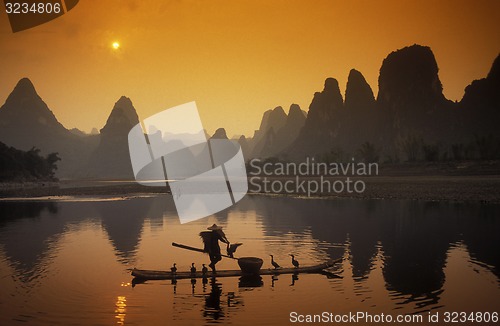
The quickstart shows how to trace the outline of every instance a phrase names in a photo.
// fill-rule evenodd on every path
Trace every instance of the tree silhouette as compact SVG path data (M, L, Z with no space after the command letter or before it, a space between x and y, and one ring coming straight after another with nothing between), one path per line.
M40 149L34 147L27 151L22 151L6 145L0 142L0 181L18 181L41 180L55 180L55 171L57 168L57 163L60 159L57 153L51 153L44 157L40 154Z

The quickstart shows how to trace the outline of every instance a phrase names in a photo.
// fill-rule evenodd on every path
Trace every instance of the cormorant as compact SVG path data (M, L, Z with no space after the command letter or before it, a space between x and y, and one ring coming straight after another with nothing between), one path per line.
M208 268L204 265L206 264L202 264L203 268L202 266L202 273L203 275L207 274L208 270Z
M234 258L233 255L237 249L238 247L242 245L242 243L238 243L230 244L228 242L227 247L227 255L232 258Z
M273 255L270 255L271 259L271 263L272 265L275 269L280 268L282 267L277 263L274 261L274 259Z
M176 264L175 262L171 268L172 275L173 274L175 274L177 270L176 265Z
M290 255L292 258L292 263L295 268L298 268L299 266L299 262L296 260L295 259L293 254L290 254Z
M196 273L196 266L195 268L194 263L192 263L190 271L192 272L190 273L194 273L192 274Z

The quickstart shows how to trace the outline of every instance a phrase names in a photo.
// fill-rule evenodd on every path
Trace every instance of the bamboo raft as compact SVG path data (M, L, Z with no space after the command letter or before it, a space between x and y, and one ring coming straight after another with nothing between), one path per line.
M216 277L235 277L249 275L244 273L240 270L221 270L214 273L210 271L204 274L200 271L193 273L189 271L172 273L171 271L151 270L144 270L135 268L131 270L131 275L140 280L160 280L183 279L190 279ZM259 275L273 275L288 274L311 273L318 273L333 274L326 269L333 267L337 263L341 262L342 258L333 260L317 265L294 268L263 269L259 270Z

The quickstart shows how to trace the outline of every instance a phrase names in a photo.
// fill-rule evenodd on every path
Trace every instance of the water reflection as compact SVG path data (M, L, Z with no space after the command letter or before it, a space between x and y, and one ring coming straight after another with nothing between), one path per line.
M134 262L136 253L139 246L145 220L149 219L152 229L162 229L164 213L172 210L171 203L163 198L135 198L137 199L114 201L100 201L96 200L67 202L39 201L8 201L0 202L0 243L11 265L22 280L28 282L39 274L42 261L50 257L50 253L57 251L57 242L65 234L90 222L92 227L99 221L111 244L119 261L126 265Z
M196 286L195 288L197 282L196 278L192 278L191 281L192 294L195 294L195 290Z
M203 277L202 280L202 289L204 294L206 291L207 286L208 282L208 278L207 277Z
M65 227L65 222L58 218L58 204L51 202L35 202L28 204L20 202L6 202L0 204L0 229L4 236L0 236L0 244L16 273L23 282L28 282L35 281L44 272L40 266L41 261L50 258L50 252L54 250L53 244L63 232Z
M0 304L17 295L22 299L41 289L50 275L58 281L46 285L52 297L58 296L72 286L71 282L65 283L59 270L72 270L79 279L73 291L85 289L83 273L99 277L100 273L92 271L92 260L98 255L104 265L113 261L123 270L136 264L145 268L168 269L175 260L181 270L187 270L193 261L199 266L207 260L206 256L169 248L172 241L183 240L188 244L199 245L198 230L214 223L224 226L230 240L243 242L242 254L266 258L270 253L284 267L291 267L289 254L295 253L302 266L312 265L331 258L345 257L343 279L317 276L329 284L320 288L326 297L341 296L395 309L411 309L412 313L439 308L451 300L446 282L468 282L471 277L467 271L475 269L482 278L485 270L491 272L494 288L500 288L500 207L496 205L432 202L376 200L347 200L300 199L280 197L248 196L233 207L208 218L185 225L179 225L171 198L162 196L114 201L45 202L0 202L0 277L14 279L26 285L22 291L15 286L0 295ZM285 288L305 296L317 295L309 288L316 283L301 274L251 278L236 278L232 281L205 278L182 281L167 281L176 320L188 320L197 304L205 321L227 321L232 310L241 311L243 299L238 294L265 291L282 294ZM131 309L137 309L130 296L118 291L109 295L108 312L115 310L114 319L121 324L129 322ZM223 260L222 269L233 268L234 262ZM260 305L270 305L272 301L261 299ZM482 286L491 288L491 283L481 281ZM264 268L273 268L267 258ZM117 276L110 273L103 282ZM143 293L145 286L140 286L136 293ZM79 291L77 298L87 298ZM58 289L59 281L66 285ZM459 255L462 260L457 260L453 255Z
M53 202L32 202L29 206L24 202L5 202L0 205L0 216L2 217L0 220L0 227L4 226L7 222L21 218L32 218L37 217L45 210L55 215L58 211L57 204Z
M275 281L276 283L279 279L278 275L272 275L271 278L271 287L274 288L275 286Z
M122 263L126 264L134 261L136 252L139 245L144 223L149 207L150 201L140 200L142 201L125 201L117 206L116 202L103 202L95 203L95 209L101 221L102 226L114 248L117 256Z
M440 290L445 280L444 269L448 250L453 243L462 239L474 258L492 267L492 271L498 276L500 252L492 248L500 248L500 235L499 207L494 205L451 204L439 202L356 200L313 200L280 197L276 198L260 198L254 201L256 211L262 219L265 226L264 232L269 236L285 237L290 234L300 239L306 230L310 230L312 237L321 243L332 244L348 244L353 277L361 281L372 270L379 242L383 248L383 273L388 290L411 295L414 300L422 300L433 303L439 300ZM330 257L339 257L346 248L341 246L324 246L320 244L317 249L326 251Z
M222 285L216 281L216 278L211 278L210 283L211 290L209 294L205 297L205 304L203 314L204 317L209 319L218 320L223 317L224 317L224 313L221 305Z
M115 313L116 313L115 317L117 320L117 324L120 325L124 325L125 323L126 311L127 305L127 301L125 296L118 296L117 299L115 306L116 306Z
M299 279L298 274L292 274L291 277L291 282L290 286L295 286L296 281L300 280Z
M261 287L265 284L264 283L261 276L257 275L244 275L239 278L239 282L238 287L241 288L252 288Z

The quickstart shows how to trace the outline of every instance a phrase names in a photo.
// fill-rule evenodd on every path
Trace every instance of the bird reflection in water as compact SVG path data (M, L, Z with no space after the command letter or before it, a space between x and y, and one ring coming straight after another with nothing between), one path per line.
M294 286L296 281L300 278L298 278L298 273L294 273L293 275L292 273L292 281L290 285L290 286Z
M275 282L278 281L278 275L272 275L271 281L272 279L271 287L273 287L274 289Z
M173 293L176 294L177 286L177 280L176 278L172 278L171 281L172 286L173 284Z
M195 292L195 286L197 282L196 278L192 278L191 281L192 293L194 296Z
M202 285L203 293L207 292L206 291L206 286L208 282L208 278L207 277L203 277L202 280Z

